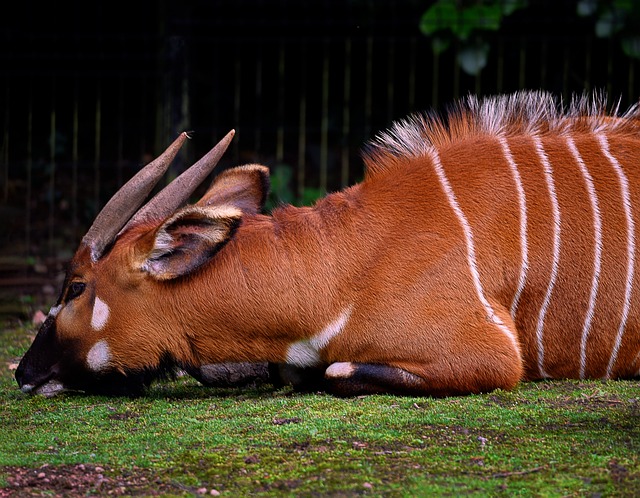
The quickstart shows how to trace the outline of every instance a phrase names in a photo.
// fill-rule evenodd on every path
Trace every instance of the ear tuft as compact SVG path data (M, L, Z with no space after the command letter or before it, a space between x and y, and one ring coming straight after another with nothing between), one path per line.
M203 206L217 206L224 205L236 207L246 214L256 214L262 210L266 201L270 189L269 168L256 164L250 164L229 169L224 171L217 176L208 190L196 205Z
M178 211L157 229L153 247L141 268L159 280L169 280L190 274L208 261L231 237L242 217L242 213L236 206L189 206Z

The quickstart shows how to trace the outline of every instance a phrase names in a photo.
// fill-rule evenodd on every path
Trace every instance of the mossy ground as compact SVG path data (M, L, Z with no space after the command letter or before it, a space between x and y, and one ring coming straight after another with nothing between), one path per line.
M640 496L640 384L636 382L564 381L524 383L511 392L498 391L483 395L442 399L377 396L342 399L323 394L299 394L267 386L246 390L204 388L188 377L154 386L146 396L138 399L64 395L51 399L23 395L17 388L11 369L30 343L33 330L5 322L0 331L0 496L172 495L217 494L224 496L462 496Z

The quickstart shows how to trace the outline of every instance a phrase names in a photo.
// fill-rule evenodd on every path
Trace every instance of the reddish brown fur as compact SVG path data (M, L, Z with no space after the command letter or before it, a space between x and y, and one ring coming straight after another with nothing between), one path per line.
M594 275L595 217L585 180L566 143L572 138L592 177L602 218L602 258L593 318L586 349L586 377L606 377L623 306L627 265L626 223L619 179L596 138L604 135L628 179L635 225L636 263L628 319L611 378L639 375L640 243L640 134L637 110L619 119L601 112L601 103L577 102L569 113L560 113L547 95L534 93L480 102L472 100L449 115L448 121L424 117L400 124L379 138L365 158L368 172L364 182L326 197L310 208L281 207L270 216L257 214L265 195L255 171L231 170L204 198L202 206L241 210L241 221L207 244L216 251L201 265L164 276L148 274L148 259L164 222L135 226L119 237L110 252L93 264L82 250L76 256L72 279L86 281L91 291L60 310L57 320L60 335L73 338L80 358L99 340L106 340L112 352L110 367L125 372L154 367L167 352L180 364L196 366L225 361L286 362L292 359L292 344L312 339L341 316L348 316L338 331L317 351L321 368L337 363L391 366L391 374L362 369L357 375L372 383L338 389L345 393L390 391L445 395L512 387L520 380L542 377L579 377L581 339ZM556 280L544 321L542 344L535 332L552 273L554 224L550 189L535 145L538 138L552 168L560 214L560 256ZM509 316L520 274L523 245L515 180L499 140L505 138L526 192L528 273L514 317ZM94 294L107 303L112 313L105 329L87 334ZM463 223L436 171L438 161L471 231L475 260L471 258ZM473 280L472 266L476 264L482 295ZM180 265L191 256L170 253ZM344 383L350 376L341 374L335 382ZM209 231L205 222L197 233Z

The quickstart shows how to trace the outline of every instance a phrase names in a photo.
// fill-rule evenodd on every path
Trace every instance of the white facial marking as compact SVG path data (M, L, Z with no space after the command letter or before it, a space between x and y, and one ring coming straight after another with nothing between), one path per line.
M355 369L354 363L349 362L337 362L332 364L326 369L325 373L325 377L330 378L347 378L351 377Z
M316 335L308 339L299 341L291 344L287 353L287 363L301 367L317 366L320 362L320 350L327 346L332 338L341 333L345 326L351 314L351 307L347 307L335 320L331 322L321 331Z
M107 304L98 297L96 295L91 321L91 325L94 330L98 331L102 329L108 321L110 310Z
M87 355L86 362L89 369L98 372L106 368L111 360L111 352L106 340L100 340L91 348Z
M55 306L51 307L50 312L49 310L48 316L55 318L58 314L60 311L62 307L62 305L57 305L59 306Z

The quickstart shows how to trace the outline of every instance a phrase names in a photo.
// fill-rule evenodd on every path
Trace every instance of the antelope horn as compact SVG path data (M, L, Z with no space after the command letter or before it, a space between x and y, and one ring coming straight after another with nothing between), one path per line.
M95 263L102 255L105 249L115 238L118 233L144 201L166 171L189 135L184 131L160 156L148 164L135 175L115 193L96 217L92 225L82 240L82 244L89 248L92 260Z
M124 227L123 231L139 223L163 219L172 214L187 201L190 196L212 171L228 147L236 131L232 129L219 143L197 162L176 178L155 196L134 215Z

